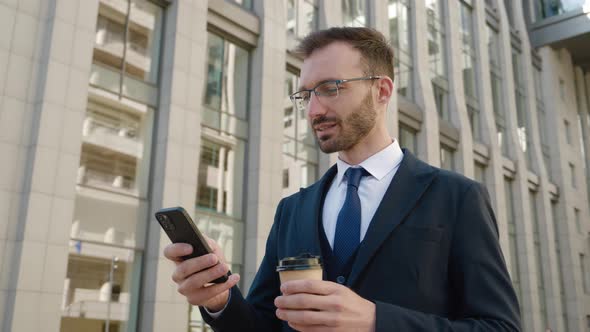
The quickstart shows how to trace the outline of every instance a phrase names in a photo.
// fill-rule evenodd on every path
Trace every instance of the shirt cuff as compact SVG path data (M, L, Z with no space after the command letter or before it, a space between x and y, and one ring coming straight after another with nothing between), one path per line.
M231 292L230 290L228 297L228 299L224 307L220 310L216 312L211 312L205 307L203 307L206 312L211 318L215 319L219 318L224 311L227 307L231 299Z

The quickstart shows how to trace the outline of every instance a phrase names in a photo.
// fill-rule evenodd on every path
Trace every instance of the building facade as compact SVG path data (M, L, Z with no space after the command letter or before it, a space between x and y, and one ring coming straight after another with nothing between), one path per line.
M525 331L589 331L590 319L590 1L496 0L177 0L48 0L0 0L0 295L0 331L207 331L196 309L189 306L171 280L173 265L161 255L169 241L152 216L160 207L185 206L202 231L221 245L232 270L242 275L240 286L246 293L264 253L265 243L279 199L315 182L338 158L319 152L304 115L296 113L287 97L297 89L301 60L292 51L299 40L311 31L334 26L371 26L384 33L396 50L396 94L389 104L388 128L401 145L432 165L457 171L486 184L496 213L502 249L519 299Z

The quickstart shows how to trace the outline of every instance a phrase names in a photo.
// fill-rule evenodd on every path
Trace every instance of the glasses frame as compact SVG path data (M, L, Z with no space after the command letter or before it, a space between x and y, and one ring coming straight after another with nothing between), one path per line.
M384 76L377 76L374 75L370 76L360 77L347 79L329 80L321 82L311 89L303 89L296 92L290 95L289 97L292 102L295 109L298 110L307 109L312 93L317 97L338 97L339 95L340 85L346 83L350 82L359 81L376 80L381 78ZM336 84L336 93L333 95L329 95L323 94L316 89L326 84ZM309 97L306 101L301 97L297 96L303 92L309 92ZM304 107L298 104L300 103L304 104Z

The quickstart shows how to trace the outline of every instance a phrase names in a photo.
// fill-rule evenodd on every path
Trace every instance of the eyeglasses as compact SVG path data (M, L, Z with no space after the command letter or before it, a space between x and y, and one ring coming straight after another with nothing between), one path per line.
M299 112L307 109L310 101L312 92L322 101L326 101L334 99L338 97L341 84L356 81L376 80L381 78L381 76L369 76L365 77L347 79L333 80L323 82L310 89L304 89L294 93L290 97L296 110Z

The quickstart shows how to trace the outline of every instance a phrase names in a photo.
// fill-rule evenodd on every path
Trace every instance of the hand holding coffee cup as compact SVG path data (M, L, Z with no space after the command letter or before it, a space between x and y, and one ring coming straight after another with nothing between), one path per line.
M322 280L323 274L321 258L318 256L314 256L308 253L305 253L295 257L287 257L280 260L276 270L279 274L281 284L287 281L308 279L317 280Z

